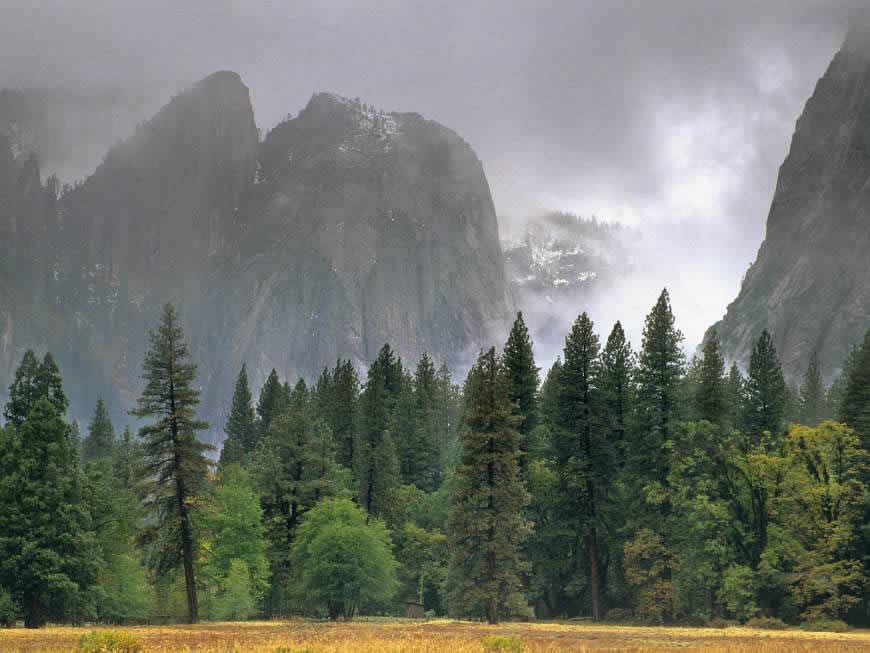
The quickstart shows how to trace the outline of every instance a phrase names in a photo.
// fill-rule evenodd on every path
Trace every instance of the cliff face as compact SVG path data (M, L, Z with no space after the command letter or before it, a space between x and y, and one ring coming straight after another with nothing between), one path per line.
M62 194L44 239L34 238L34 276L44 280L43 300L26 310L7 301L5 311L18 333L0 370L0 385L7 386L12 370L26 346L55 352L66 378L77 382L72 399L83 414L101 393L120 415L138 394L147 330L155 325L161 304L170 300L179 307L200 372L204 414L220 432L236 372L246 362L256 388L274 366L284 377L312 376L339 357L349 357L363 367L386 341L408 360L426 352L457 366L482 347L503 341L511 312L494 208L482 166L470 147L451 130L414 114L386 114L333 94L316 94L298 117L276 126L260 145L247 89L236 74L221 71L179 95L125 142L109 151L102 164L84 183ZM13 162L18 175L25 164Z
M787 377L798 381L813 350L817 350L829 380L838 371L851 345L859 342L870 325L870 133L870 29L866 21L854 26L814 91L798 121L788 155L781 167L768 219L766 237L735 301L730 305L723 320L716 325L727 356L745 366L755 340L763 327L771 330Z
M237 254L216 272L213 292L232 296L212 318L223 326L203 336L221 338L227 347L226 367L215 371L225 389L243 360L259 380L274 367L290 376L311 376L341 355L365 367L386 341L402 356L413 361L425 351L453 365L463 364L480 348L502 340L511 313L494 208L482 166L470 146L451 130L414 114L383 113L334 94L315 94L300 115L275 127L263 141L256 177L240 207L241 236Z

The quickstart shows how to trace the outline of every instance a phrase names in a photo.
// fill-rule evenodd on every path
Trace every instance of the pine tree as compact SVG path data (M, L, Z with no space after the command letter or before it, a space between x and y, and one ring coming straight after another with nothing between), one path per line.
M50 352L47 352L44 357L38 369L35 381L36 391L37 398L46 398L54 407L58 414L62 416L66 413L69 403L62 386L62 381L59 369Z
M163 545L159 553L158 573L174 568L180 563L184 569L189 623L197 623L199 616L194 560L196 553L196 541L190 513L190 502L202 492L210 465L206 452L213 448L197 440L196 432L208 428L208 424L196 418L195 409L199 402L199 390L194 384L196 377L196 365L192 362L179 319L173 306L167 303L163 309L160 326L150 333L150 348L145 357L143 375L146 385L132 414L141 418L153 418L157 421L140 429L138 436L144 440L146 467L150 477L148 502L156 525L154 534L160 537Z
M274 418L281 413L286 406L287 397L289 393L283 388L277 373L273 367L261 390L256 410L258 418L255 439L251 444L251 450L256 447L256 442L264 436Z
M821 367L815 349L811 355L799 392L800 421L804 424L811 426L817 425L824 416L825 408L825 389L821 372Z
M461 464L457 471L458 485L451 499L448 532L452 554L449 576L451 610L457 614L484 613L489 623L497 623L501 614L507 610L519 611L524 601L520 593L521 576L528 568L520 557L521 546L532 528L524 516L529 499L519 473L518 463L520 438L516 428L517 419L509 399L509 384L502 362L493 349L481 354L469 373L465 387L466 412L461 437L463 451Z
M765 431L775 436L780 436L783 418L786 410L787 388L774 345L770 333L764 328L751 354L748 375L745 387L744 422L747 434L757 443Z
M320 414L326 418L332 432L336 448L336 461L349 469L353 469L355 453L354 449L357 436L359 401L359 377L351 361L339 359L331 372L325 369L315 392Z
M20 364L15 373L13 382L9 389L9 400L5 407L4 417L8 424L16 428L20 427L26 419L30 409L38 400L37 377L39 369L38 359L32 350L27 350L24 355Z
M283 601L282 592L289 579L288 555L301 519L320 499L331 494L328 479L328 472L334 456L331 434L325 421L316 415L314 402L304 380L300 380L291 392L289 402L284 411L272 420L269 429L255 450L251 466L254 478L260 492L270 549L269 553L274 579L269 608L272 614L281 611Z
M840 372L828 390L826 400L828 416L845 423L842 410L848 384L848 380L854 369L860 356L862 348L860 344L852 346L841 366Z
M115 441L115 432L107 410L101 397L97 402L94 414L88 428L88 435L82 443L82 456L83 462L90 462L102 458L110 457Z
M728 424L733 427L737 427L741 423L743 406L745 401L745 380L735 362L730 369L726 384L726 416Z
M634 357L630 344L626 339L621 323L617 320L609 336L605 347L601 354L600 367L600 381L602 408L610 438L615 448L619 466L624 466L627 443L627 431L631 405L633 398Z
M437 372L436 384L437 388L438 434L439 440L438 444L440 465L440 469L445 472L458 464L458 436L462 410L461 388L453 382L451 373L446 363L442 363Z
M390 504L390 494L397 478L396 473L399 467L396 447L391 434L394 427L394 411L401 392L403 372L401 361L397 359L389 345L385 344L369 369L366 384L360 400L361 410L361 420L355 467L356 477L359 484L359 503L372 517L383 517L385 508Z
M676 329L668 292L664 289L652 311L647 315L642 335L642 345L637 368L637 397L636 404L637 428L633 444L632 456L639 479L646 479L665 483L669 472L669 458L665 444L673 437L673 429L680 416L679 393L679 383L685 366L685 357L681 349L682 333Z
M424 352L414 373L413 384L414 413L413 417L414 441L414 472L411 482L419 488L427 492L433 491L440 486L442 473L440 462L437 403L438 399L438 389L435 366L428 354Z
M219 463L223 467L233 463L240 464L252 453L256 443L255 430L255 415L252 403L252 397L249 387L246 366L243 364L236 381L230 412L225 429L227 436L222 449Z
M615 470L615 446L604 424L601 397L600 345L591 320L584 312L575 321L565 343L564 358L559 377L558 415L553 444L559 487L562 526L569 535L568 542L584 541L584 552L574 551L575 556L585 558L585 567L587 571L593 619L601 619L600 601L601 587L599 569L598 537L601 515L601 505L605 500L607 487Z
M9 429L0 432L0 516L0 586L8 589L24 613L26 627L39 627L49 619L60 620L92 613L89 594L96 581L100 555L94 538L92 519L84 498L84 479L79 467L78 455L70 436L70 429L47 398L41 398L31 407L27 418L16 431Z
M68 401L63 389L59 370L51 354L46 353L41 364L32 350L27 350L17 370L9 390L9 400L4 411L4 416L8 423L14 427L20 427L26 419L29 411L39 399L47 399L62 417L68 407Z
M866 450L870 450L870 331L868 331L860 348L856 353L853 360L849 366L845 390L842 400L840 411L841 419L856 432L861 441L862 447Z
M708 335L704 343L703 354L698 377L698 384L695 391L695 407L699 418L720 425L727 416L727 384L724 361L717 332L713 329Z
M527 477L529 458L534 447L533 439L537 420L537 396L539 381L539 369L535 364L532 342L523 319L522 312L518 312L504 350L503 361L510 385L509 398L514 405L514 412L520 419L517 428L520 434L520 471L523 478Z

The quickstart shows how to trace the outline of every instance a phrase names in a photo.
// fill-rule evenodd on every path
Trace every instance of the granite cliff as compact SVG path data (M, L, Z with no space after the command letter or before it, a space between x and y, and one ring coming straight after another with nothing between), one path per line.
M753 344L763 327L771 330L786 376L799 381L812 351L818 351L828 382L838 371L851 346L859 342L870 325L870 133L870 22L862 20L852 26L844 43L817 84L798 121L788 154L781 167L767 222L766 236L736 298L729 306L723 320L716 325L726 356L746 367Z

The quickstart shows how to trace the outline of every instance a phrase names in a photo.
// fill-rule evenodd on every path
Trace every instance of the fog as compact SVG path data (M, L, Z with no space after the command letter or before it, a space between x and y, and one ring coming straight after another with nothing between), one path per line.
M605 336L618 317L637 346L643 317L666 285L690 352L707 328L724 313L761 241L778 168L803 105L843 38L851 3L844 0L684 1L531 2L301 1L291 3L232 0L133 3L124 1L3 0L0 27L0 87L119 88L131 100L114 105L104 132L83 144L81 160L57 162L57 170L67 178L83 175L99 161L98 151L125 133L178 90L217 69L235 69L250 88L259 127L266 129L302 107L315 90L335 91L387 110L417 111L458 131L475 149L485 166L504 234L519 231L527 219L545 209L568 211L632 225L644 235L632 253L635 274L583 305L562 305L566 322L587 308ZM540 352L545 365L555 352Z

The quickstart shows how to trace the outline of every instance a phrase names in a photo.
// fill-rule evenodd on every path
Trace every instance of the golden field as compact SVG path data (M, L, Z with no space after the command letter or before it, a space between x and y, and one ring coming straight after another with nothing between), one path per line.
M332 653L343 651L359 651L363 653L482 653L498 649L487 645L487 637L505 636L520 641L523 652L564 651L613 651L636 652L675 650L687 651L784 653L795 651L841 652L852 651L870 651L870 631L839 633L809 633L798 630L774 631L734 627L723 629L616 626L585 623L511 623L493 626L476 623L444 620L418 621L394 620L327 623L298 620L280 621L205 623L197 625L147 626L122 628L142 641L144 651L168 652L183 651L217 652ZM81 636L93 629L70 627L47 627L39 630L14 629L0 631L0 652L44 651L76 651Z

